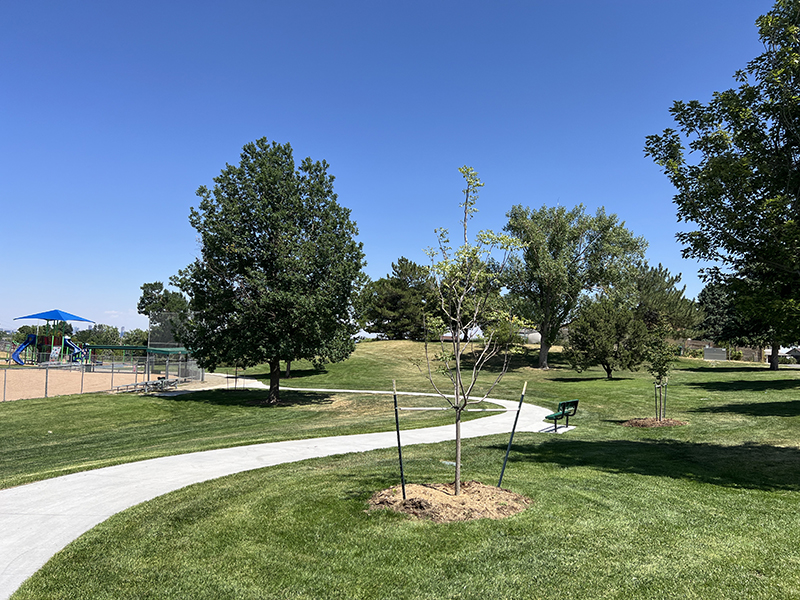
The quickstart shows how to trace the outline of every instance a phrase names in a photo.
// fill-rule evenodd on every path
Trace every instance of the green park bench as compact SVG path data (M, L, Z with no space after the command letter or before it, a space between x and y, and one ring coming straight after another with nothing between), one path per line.
M569 417L575 415L576 413L579 401L575 399L576 400L564 401L559 402L558 411L545 417L546 420L553 420L554 424L554 432L557 432L558 422L561 419L565 419L567 428L569 425Z

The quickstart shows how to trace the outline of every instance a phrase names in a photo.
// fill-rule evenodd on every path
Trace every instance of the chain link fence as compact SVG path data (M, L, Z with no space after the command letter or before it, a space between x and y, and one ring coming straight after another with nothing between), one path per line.
M147 391L155 388L155 384L193 380L204 381L204 372L193 359L184 354L174 355L119 356L110 351L94 355L91 363L50 363L45 359L41 364L30 366L5 366L0 374L3 401L64 395L125 390L136 390Z

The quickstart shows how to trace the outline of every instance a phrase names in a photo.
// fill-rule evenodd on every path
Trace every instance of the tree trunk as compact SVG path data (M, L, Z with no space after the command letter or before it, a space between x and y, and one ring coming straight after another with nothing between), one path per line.
M607 379L610 380L614 379L613 378L613 369L610 365L606 364L601 364L604 369L607 375Z
M270 378L269 401L270 404L276 404L279 400L280 363L280 358L274 358L269 361L270 369Z
M456 408L456 415L455 423L456 429L456 435L455 480L454 494L459 496L460 492L461 466L461 432L460 428L461 420L461 409Z
M551 345L543 341L540 344L540 350L538 363L538 367L543 370L549 370L548 359L549 350Z
M538 361L538 368L545 370L549 369L548 362L548 355L551 346L549 342L550 329L546 322L543 322L539 330L540 336L540 349Z
M771 346L770 365L770 370L778 370L779 366L779 356L780 344L774 341Z
M287 361L286 362L286 372L285 376L288 380L291 376L291 360Z

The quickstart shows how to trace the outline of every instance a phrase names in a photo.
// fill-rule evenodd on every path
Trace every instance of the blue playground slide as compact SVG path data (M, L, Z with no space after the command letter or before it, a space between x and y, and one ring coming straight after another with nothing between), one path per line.
M83 351L79 346L72 342L70 338L65 336L64 341L65 344L72 352L70 356L73 361L77 361L81 358Z
M26 340L12 353L12 358L17 364L21 365L25 364L24 360L19 356L27 347L31 345L35 345L37 339L35 334L28 334Z

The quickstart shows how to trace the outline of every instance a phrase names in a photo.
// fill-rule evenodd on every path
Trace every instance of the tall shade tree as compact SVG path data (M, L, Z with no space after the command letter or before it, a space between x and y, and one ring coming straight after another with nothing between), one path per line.
M623 279L624 274L643 260L646 243L643 238L634 236L614 214L606 214L604 208L599 208L594 216L587 215L582 204L568 211L565 207L546 207L536 210L515 205L507 215L509 220L505 230L524 244L525 248L520 257L511 261L506 281L517 312L528 321L535 323L541 336L541 344L538 367L547 370L549 349L558 338L559 330L573 320L582 297L595 290L608 288Z
M798 341L793 319L782 319L786 313L798 313L800 287L800 0L778 0L770 12L758 18L756 22L765 51L734 75L739 87L714 93L709 103L675 101L670 111L678 130L666 128L661 135L647 136L645 151L664 171L678 192L674 198L679 220L695 225L695 230L678 233L676 238L684 244L683 256L717 262L717 268L710 270L714 280L732 283L736 280L746 281L750 301L738 303L746 318L761 318L767 314L773 315L771 344L776 351L780 344ZM766 303L771 306L768 312L759 307ZM761 302L753 301L757 291Z
M291 146L262 139L244 146L239 166L227 165L215 179L214 189L198 188L199 207L191 210L190 221L199 234L201 256L172 280L190 299L190 317L180 338L204 368L212 369L225 362L245 367L265 362L270 365L270 403L279 401L280 360L309 359L318 365L347 358L354 349L353 334L357 331L352 314L352 297L363 263L362 245L354 240L358 232L348 209L339 205L333 187L334 177L327 172L328 164L307 158L296 168Z
M717 281L708 281L697 297L698 305L702 312L703 318L699 326L700 336L721 345L748 346L761 346L768 343L769 329L765 330L761 329L762 322L745 317L737 307L736 296L737 292L741 292L742 285L731 285L739 282L735 280L728 284Z
M508 333L509 315L501 312L495 299L501 284L501 276L511 251L522 246L518 240L486 230L479 232L474 242L469 241L468 223L477 211L476 204L479 189L484 185L473 168L464 166L459 169L465 181L463 208L463 242L456 248L452 248L447 229L437 229L438 247L426 250L431 260L430 273L434 285L436 301L441 315L428 320L438 340L439 352L431 357L428 337L425 346L428 378L435 390L448 402L455 413L456 445L455 468L455 495L460 493L461 471L461 423L463 411L471 404L479 403L489 395L505 373L511 337ZM471 398L481 370L497 354L504 354L504 359L494 379L481 398ZM446 375L452 388L450 392L440 388L434 376L436 372ZM472 344L470 337L480 326L482 330L481 345ZM471 363L466 373L462 371L467 352Z

